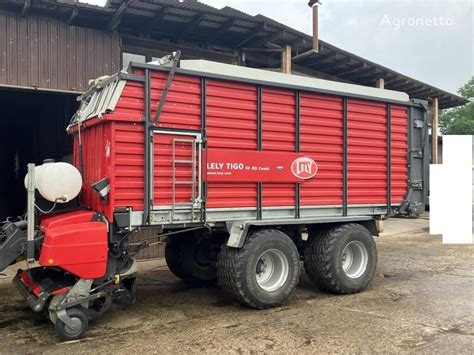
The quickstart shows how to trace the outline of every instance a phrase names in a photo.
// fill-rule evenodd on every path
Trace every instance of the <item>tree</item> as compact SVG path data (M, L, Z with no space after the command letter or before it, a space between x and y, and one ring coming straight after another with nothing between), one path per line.
M455 108L444 110L440 116L440 129L443 134L448 135L474 135L474 102L470 102L463 106ZM458 90L458 92L462 97L473 100L474 96L474 75L465 85Z

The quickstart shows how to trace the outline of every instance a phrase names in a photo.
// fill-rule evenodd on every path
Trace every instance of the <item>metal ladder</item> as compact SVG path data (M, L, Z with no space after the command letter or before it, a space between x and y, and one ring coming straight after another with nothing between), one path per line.
M196 139L173 139L172 146L172 200L171 223L176 219L174 219L177 207L191 207L191 221L195 221L195 211L196 203L199 203L199 196L196 196L196 180L197 178L196 174L197 166L197 143L198 143ZM192 148L191 160L176 160L176 143L187 143L191 144ZM179 203L176 202L176 190L177 186L181 186L183 185L187 185L191 186L191 201L188 203L183 202ZM192 170L192 181L177 181L176 173L176 169L177 165L189 165Z

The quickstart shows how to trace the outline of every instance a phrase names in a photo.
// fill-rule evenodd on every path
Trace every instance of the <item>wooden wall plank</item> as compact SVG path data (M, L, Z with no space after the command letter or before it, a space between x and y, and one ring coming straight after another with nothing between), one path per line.
M83 91L87 89L89 80L107 74L112 74L119 70L120 56L120 35L116 33L87 28L68 26L64 23L55 20L29 16L23 18L13 13L0 10L0 85L6 85L66 91Z

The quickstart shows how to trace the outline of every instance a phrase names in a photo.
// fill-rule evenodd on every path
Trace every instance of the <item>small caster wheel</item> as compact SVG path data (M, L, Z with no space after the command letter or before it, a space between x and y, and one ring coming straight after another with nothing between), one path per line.
M71 308L66 311L68 316L71 320L69 325L64 323L58 316L58 318L55 323L55 329L57 337L61 340L67 341L81 339L88 327L88 318L84 312L77 308Z

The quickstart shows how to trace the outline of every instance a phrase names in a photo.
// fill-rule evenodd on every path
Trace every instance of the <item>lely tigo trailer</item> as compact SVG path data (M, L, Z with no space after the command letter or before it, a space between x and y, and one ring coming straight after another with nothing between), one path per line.
M301 260L308 275L318 287L340 294L354 293L365 289L373 277L377 260L374 239L382 220L394 214L416 216L424 208L423 171L426 134L426 107L423 102L413 102L403 93L198 60L180 60L178 52L156 63L131 64L128 70L100 80L81 97L82 102L67 131L74 136L74 164L47 162L35 168L31 164L25 183L28 189L28 217L4 222L0 238L0 270L25 256L30 267L18 271L14 283L35 312L44 312L51 318L60 339L77 339L83 335L90 321L105 312L112 302L133 303L137 269L134 253L156 242L166 242L166 260L171 271L186 282L197 284L218 282L224 291L243 304L260 309L282 305L291 297L299 280ZM148 227L160 228L161 232L155 239L136 243L129 242L133 232Z

